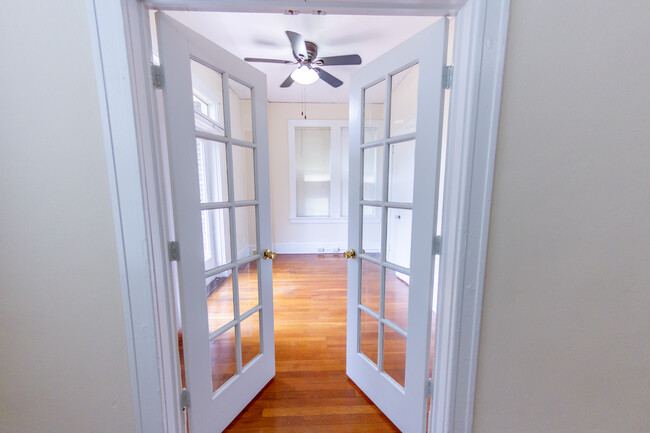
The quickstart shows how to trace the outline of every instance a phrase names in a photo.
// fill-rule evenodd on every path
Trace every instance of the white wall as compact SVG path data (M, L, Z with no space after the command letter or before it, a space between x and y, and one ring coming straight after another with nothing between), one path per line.
M0 432L134 432L123 313L106 164L85 5L83 0L63 1L4 2L0 20L0 142L2 150L0 162L0 345Z
M269 133L271 189L272 231L272 241L277 252L296 251L310 247L315 243L321 244L326 248L336 248L347 249L347 223L332 224L289 223L290 212L289 191L290 184L289 176L288 121L302 119L303 104L297 103L269 103ZM348 120L348 104L307 104L307 111L308 119L317 120Z
M573 433L600 432L622 433L650 431L650 85L650 25L650 4L646 1L593 1L528 0L512 2L498 142L478 369L474 433Z

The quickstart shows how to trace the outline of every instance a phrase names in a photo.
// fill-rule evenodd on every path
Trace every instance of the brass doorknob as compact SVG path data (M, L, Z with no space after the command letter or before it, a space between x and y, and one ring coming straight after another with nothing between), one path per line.
M276 253L268 249L264 251L263 258L266 259L270 259L272 260L276 258Z
M352 259L356 257L356 253L354 249L351 249L347 251L343 252L344 258L348 259Z

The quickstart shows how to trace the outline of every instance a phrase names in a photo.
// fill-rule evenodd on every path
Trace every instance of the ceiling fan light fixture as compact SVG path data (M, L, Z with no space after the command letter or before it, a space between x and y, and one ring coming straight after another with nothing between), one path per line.
M318 73L313 69L306 65L302 65L294 70L291 74L291 78L295 81L300 84L307 85L311 84L315 82L319 79Z

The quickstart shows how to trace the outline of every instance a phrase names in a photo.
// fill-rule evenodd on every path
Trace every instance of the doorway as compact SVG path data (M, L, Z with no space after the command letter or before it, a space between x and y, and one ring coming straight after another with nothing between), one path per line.
M258 261L254 259L260 245L255 238L257 211L253 170L260 162L245 142L253 143L255 121L251 123L251 96L257 91L214 69L198 55L190 53L193 114L197 137L198 181L201 206L201 225L209 328L211 341L212 385L216 396L250 365L260 351L262 332L258 303ZM414 194L415 132L418 95L419 65L410 63L389 76L390 87L372 84L366 91L363 142L380 141L385 133L405 139L392 140L390 145L369 148L365 151L363 177L364 200L382 200L400 206L387 208L387 213L376 206L364 207L363 226L364 240L358 254L367 256L361 280L361 303L370 310L361 312L360 354L381 367L380 371L402 391L406 385L406 336L409 294L412 212L410 205ZM311 245L304 241L300 252L323 253L335 238L331 225L345 236L347 232L347 180L349 130L342 123L335 128L315 124L337 121L331 113L347 113L349 96L342 91L343 101L327 103L316 98L331 98L332 89L320 83L330 93L314 88L314 95L307 99L308 87L300 87L302 101L296 101L294 96L278 96L289 101L269 102L270 119L269 150L277 159L271 159L271 198L287 190L277 183L286 171L287 161L276 156L288 147L284 137L289 136L290 216L283 219L282 196L271 215L276 225L297 224L305 235L311 235ZM236 23L255 21L250 15L185 13L167 13L174 20L207 34L221 23L234 22L233 28L250 28ZM323 33L341 36L347 22L355 21L357 36L363 39L363 23L367 21L370 35L383 24L376 18L349 16L315 25L313 19L294 22L299 17L290 17L292 32L302 21L304 32L314 27ZM404 21L398 28L409 29L394 36L391 43L394 47L443 17L390 17L391 22ZM324 261L315 261L305 275L333 272ZM434 219L440 221L442 194L436 190L438 177L432 176L431 200L438 199L438 217ZM180 298L176 284L177 326L180 335L183 329ZM280 245L288 253L281 227L274 234L274 249ZM157 61L156 21L152 20L153 62ZM372 311L385 317L373 331ZM246 34L229 31L228 37L246 39ZM330 252L342 251L347 242L343 239ZM169 209L170 232L174 231L174 211ZM344 309L345 303L334 297L328 301ZM271 70L268 82L284 78ZM256 50L253 57L271 57ZM391 50L384 39L380 50ZM345 281L342 275L332 275L333 280ZM345 332L329 337L345 339ZM232 137L233 141L221 141L220 136ZM168 105L178 104L178 100L169 98ZM390 118L386 117L383 107L389 107ZM437 143L439 131L429 142ZM167 195L183 195L177 189ZM365 39L364 44L373 45L372 39ZM283 279L279 273L275 279L281 284ZM168 108L167 117L177 114ZM314 110L323 117L312 118ZM434 312L437 299L434 295L432 305ZM228 207L218 204L227 202L234 203ZM228 267L231 261L243 264ZM171 133L163 130L160 135L164 137ZM303 119L295 120L298 110ZM286 256L289 263L298 259ZM318 287L303 287L308 291ZM282 307L276 304L275 313ZM329 308L326 301L321 307Z
M452 422L456 432L471 426L471 398L452 401L445 395L453 388L457 396L471 395L475 371L472 363L476 356L477 319L480 315L480 296L489 210L488 206L494 148L508 11L508 1L486 2L471 0L464 4L444 1L427 6L392 5L365 7L357 5L356 11L372 10L377 14L394 12L402 14L458 13L460 41L455 62L460 68L456 81L464 83L454 95L453 134L458 145L449 157L452 183L449 190L456 191L447 207L449 214L443 250L450 258L449 272L443 278L451 290L441 306L446 314L456 314L459 319L439 331L445 348L461 323L467 324L455 339L459 351L445 351L437 365L464 365L466 359L470 366L445 370L433 391L434 400L449 402L447 406L434 405L442 416L433 418L435 432ZM125 297L127 332L132 349L130 359L132 370L140 379L133 383L134 395L141 396L133 402L137 418L144 431L158 431L154 426L162 423L175 430L173 416L180 399L171 382L163 377L165 401L162 406L169 422L165 421L156 406L159 396L151 384L161 381L157 373L169 360L162 359L162 365L147 340L147 331L161 326L146 308L148 292L130 290L135 285L148 287L147 254L137 256L143 243L132 236L141 229L130 222L142 217L141 209L155 203L157 193L149 188L153 184L141 185L133 173L133 154L139 142L145 157L141 175L151 180L157 176L148 156L157 151L148 147L152 132L147 129L155 122L147 111L150 84L146 44L141 31L147 13L144 4L127 1L124 5L93 4L90 15L99 38L94 42L101 51L97 67L101 93L105 95L107 130L112 134L107 141L115 169L111 184L116 194L116 229L122 242L120 252L128 257L121 268ZM167 255L167 245L153 235L151 249L151 275L160 287L160 273ZM266 6L226 5L221 1L201 4L192 7L250 11L261 8L267 11L282 12L282 7L270 1ZM155 231L162 225L154 208L143 228ZM114 72L131 68L133 82L126 86ZM150 205L139 204L137 192L146 190ZM456 305L460 287L474 287ZM135 130L139 136L132 138L134 125L127 115L132 110L136 112ZM350 13L353 7L331 6L332 10ZM123 15L129 34L120 33ZM170 3L162 1L147 4L169 7ZM158 291L157 298L163 300L167 294ZM127 39L127 46L120 45L120 37ZM305 11L304 5L295 3L296 9ZM123 145L115 146L121 136ZM463 201L471 194L473 201ZM458 286L461 274L464 281ZM151 323L148 328L139 324Z

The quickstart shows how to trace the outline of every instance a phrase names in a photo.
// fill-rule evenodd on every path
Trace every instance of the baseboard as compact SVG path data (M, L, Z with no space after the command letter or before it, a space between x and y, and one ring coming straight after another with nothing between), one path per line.
M294 243L277 243L273 244L273 250L279 254L306 254L329 253L341 253L346 250L344 245L340 243L314 242L298 242Z
M256 248L255 245L244 245L238 252L238 259L239 259L253 255Z
M347 250L346 244L337 242L289 242L285 243L274 243L273 246L274 251L279 254L321 254L342 253ZM368 252L375 252L379 251L379 247L375 249L369 249Z

